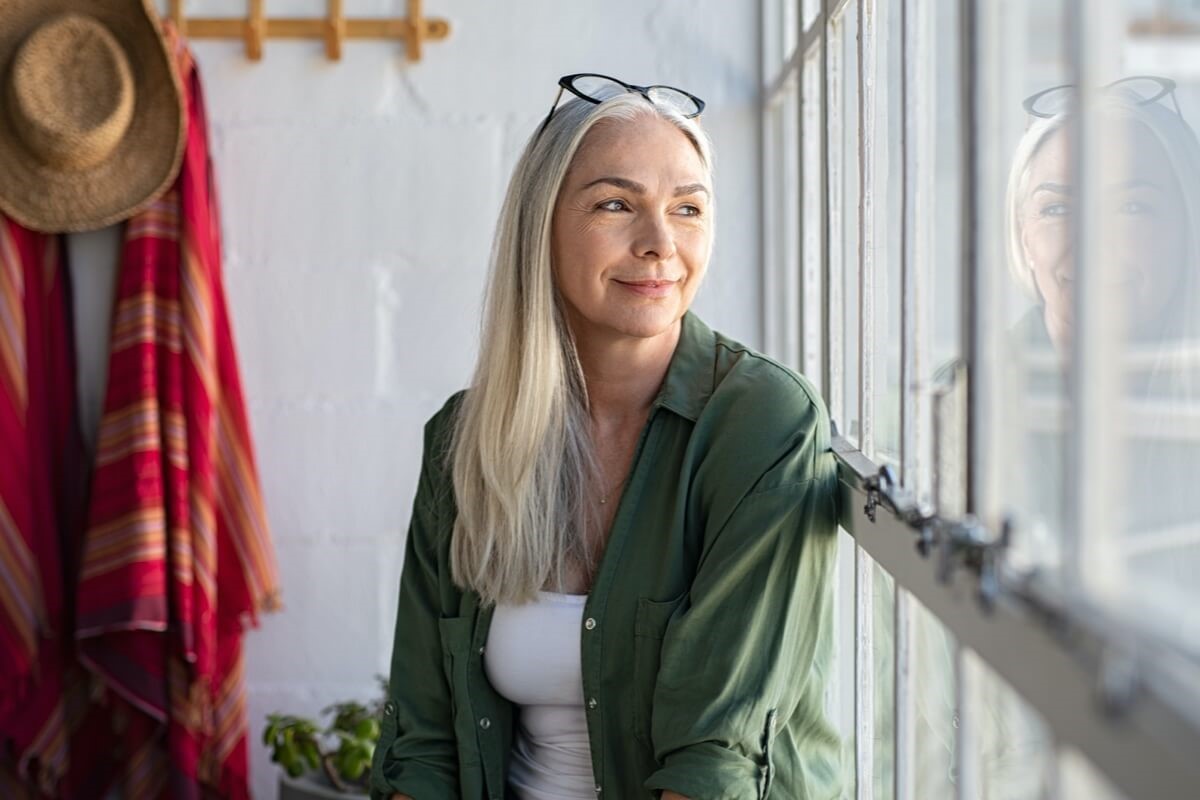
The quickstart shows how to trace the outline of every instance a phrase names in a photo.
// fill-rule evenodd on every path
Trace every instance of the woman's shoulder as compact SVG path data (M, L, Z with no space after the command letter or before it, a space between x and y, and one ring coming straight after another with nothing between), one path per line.
M753 410L756 425L776 427L794 431L798 423L827 424L827 412L819 392L808 378L777 360L723 334L714 332L715 343L712 403L716 403L716 409L728 413L742 413Z
M799 373L767 355L721 334L715 334L713 384L712 393L697 424L708 431L708 455L746 474L758 476L767 481L792 481L815 476L821 470L818 455L830 449L830 426L825 404L812 382Z

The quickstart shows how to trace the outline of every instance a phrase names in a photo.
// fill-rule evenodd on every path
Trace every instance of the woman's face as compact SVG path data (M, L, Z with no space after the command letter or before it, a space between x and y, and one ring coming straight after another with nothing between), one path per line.
M593 127L584 138L567 173L557 199L552 222L552 257L555 280L576 338L649 338L668 332L688 309L708 265L712 237L710 177L691 141L675 125L655 116L644 116L633 121L605 120Z
M1179 288L1186 257L1186 234L1182 196L1164 149L1142 124L1127 123L1120 142L1123 159L1105 168L1101 200L1102 222L1111 234L1108 254L1117 260L1113 288L1124 296L1131 330L1136 334L1153 328ZM1068 133L1062 127L1048 136L1030 162L1026 196L1018 209L1024 255L1044 304L1046 328L1057 345L1063 345L1070 340L1075 269L1071 222L1076 213Z

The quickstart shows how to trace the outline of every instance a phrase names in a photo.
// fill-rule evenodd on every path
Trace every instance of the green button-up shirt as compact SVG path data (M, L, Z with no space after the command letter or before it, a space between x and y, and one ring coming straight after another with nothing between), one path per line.
M689 312L664 380L639 439L631 471L584 612L580 633L582 676L596 796L616 800L655 797L666 788L696 800L744 800L767 797L800 800L838 796L841 742L822 711L832 644L832 568L836 547L836 478L827 414L817 393L802 376L713 331ZM372 772L372 798L402 792L418 800L502 800L513 797L505 785L517 709L492 688L484 671L485 649L493 608L451 582L448 547L456 513L451 480L443 464L461 392L430 420L425 429L425 451L403 565L388 699Z

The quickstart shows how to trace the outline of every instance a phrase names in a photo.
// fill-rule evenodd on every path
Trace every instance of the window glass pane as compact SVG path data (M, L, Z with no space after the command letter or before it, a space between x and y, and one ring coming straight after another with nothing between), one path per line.
M783 57L785 61L790 59L797 46L798 38L797 0L776 0L782 4L782 27Z
M893 577L877 564L873 564L873 641L874 692L873 799L882 800L894 797L896 716L895 711L895 598Z
M977 784L983 800L1040 800L1055 796L1056 761L1049 730L1040 716L1004 681L972 653L968 652L963 665L970 670L969 679L973 688L969 695L964 713L973 732L973 760L978 766Z
M1083 585L1117 609L1200 652L1200 619L1177 611L1200 603L1200 493L1193 488L1200 471L1200 146L1194 126L1200 118L1200 71L1195 68L1200 41L1194 27L1196 3L1148 3L1126 0L1106 5L1095 26L1094 93L1082 119L1089 154L1079 186L1092 207L1081 212L1082 234L1096 245L1083 253L1079 268L1095 279L1096 295L1084 292L1099 329L1080 324L1097 352L1087 390L1110 401L1097 404L1094 431L1110 434L1104 442L1102 486L1081 486L1082 504L1108 502L1105 526L1090 526L1082 531L1077 569ZM1044 122L1049 127L1066 125L1073 115L1068 111ZM1057 268L1073 275L1077 265L1068 255ZM1071 342L1073 326L1068 318L1063 337ZM1111 395L1098 395L1104 385L1113 387Z
M896 134L903 123L902 5L878 0L863 0L863 62L864 120L863 267L865 295L863 392L868 408L869 431L863 451L877 463L900 465L901 404L901 348L903 288L902 284L903 166L902 136Z
M796 369L800 368L799 304L800 300L800 249L799 96L798 80L786 81L781 96L767 110L764 122L764 157L766 169L764 179L765 237L765 276L764 309L767 317L766 332L766 350L782 362Z
M907 357L913 378L907 391L913 410L906 436L911 444L903 480L924 502L934 503L943 515L957 518L965 509L965 377L956 366L962 358L962 145L963 123L960 92L958 0L910 0L908 7L908 86L906 99L908 146L906 221L909 226L907 258L912 300Z
M857 4L851 3L830 19L827 40L829 51L827 76L829 156L829 185L830 333L831 411L841 433L856 444L859 440L859 285L858 216L859 190Z
M1010 513L1016 526L1010 556L1014 567L1060 567L1064 537L1067 363L1054 341L1061 338L1074 294L1074 282L1055 265L1062 257L1061 245L1071 237L1072 217L1064 212L1071 160L1068 136L1044 136L1045 128L1024 110L1024 102L1041 90L1070 82L1063 0L1014 0L1005 3L977 3L980 90L977 94L979 160L977 314L980 350L976 404L978 424L974 455L980 468L979 505L989 526L998 531L1003 516Z
M1060 752L1059 792L1062 800L1125 800L1125 796L1100 773L1092 762L1073 749L1066 749Z
M826 391L823 381L822 356L824 327L823 260L824 217L822 203L823 180L822 145L823 134L821 110L822 93L821 72L822 49L819 42L804 59L802 70L802 110L801 133L803 182L802 193L802 271L803 295L802 370L823 395Z
M783 4L778 0L768 0L762 4L762 15L763 33L762 37L763 53L763 75L767 84L779 73L783 62Z
M954 636L927 610L914 598L910 600L913 610L911 625L913 690L914 742L912 749L915 761L909 771L913 778L912 797L928 800L955 800L957 736L958 727L955 662L956 646Z
M834 614L835 643L833 661L833 679L827 685L825 706L827 715L840 736L842 744L842 797L854 797L856 789L855 660L856 645L855 634L855 540L844 530L839 529Z
M809 30L819 14L821 9L821 0L802 0L803 9L802 11L803 27L805 31Z

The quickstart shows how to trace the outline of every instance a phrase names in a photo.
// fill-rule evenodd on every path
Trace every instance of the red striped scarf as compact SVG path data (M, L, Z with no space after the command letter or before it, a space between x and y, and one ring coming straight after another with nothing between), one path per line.
M108 380L93 469L89 513L80 551L75 614L76 655L89 674L88 683L67 677L56 711L41 724L27 723L25 739L52 740L33 756L66 796L101 796L100 787L118 786L126 797L248 797L247 723L242 666L242 633L260 612L277 607L278 577L259 486L222 282L218 211L207 145L207 127L199 76L186 46L176 44L190 122L184 159L175 185L146 210L127 221L113 315ZM27 652L37 613L12 614L13 645L0 638L0 645L20 654ZM13 572L31 562L30 556L0 550L0 565ZM41 573L26 570L26 585Z
M16 758L10 769L18 769L29 783L49 792L67 765L66 679L70 662L70 602L67 587L78 546L79 520L74 518L82 503L82 447L75 428L75 390L68 276L60 258L60 240L29 231L0 215L0 740Z

